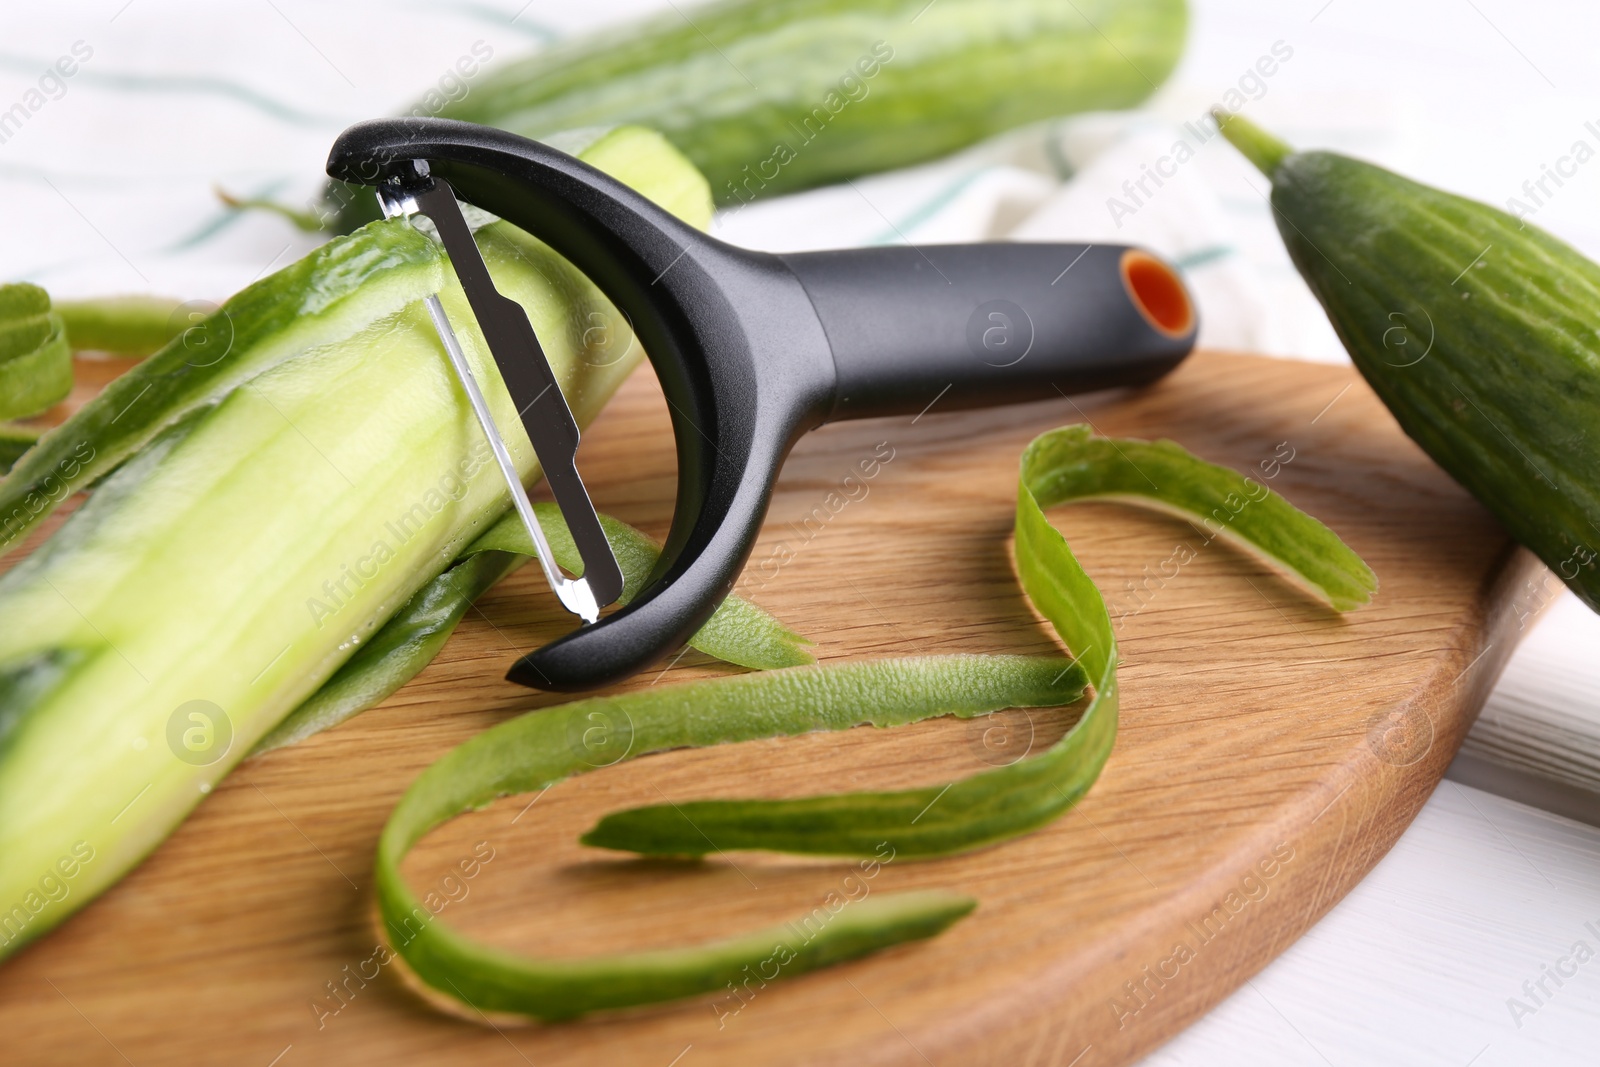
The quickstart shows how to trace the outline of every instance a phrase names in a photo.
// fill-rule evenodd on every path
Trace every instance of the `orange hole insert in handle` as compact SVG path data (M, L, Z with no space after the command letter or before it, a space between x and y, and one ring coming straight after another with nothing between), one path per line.
M1195 313L1185 286L1169 265L1154 256L1138 250L1128 250L1121 258L1121 273L1125 286L1134 305L1154 328L1168 337L1182 337L1191 332L1195 323Z

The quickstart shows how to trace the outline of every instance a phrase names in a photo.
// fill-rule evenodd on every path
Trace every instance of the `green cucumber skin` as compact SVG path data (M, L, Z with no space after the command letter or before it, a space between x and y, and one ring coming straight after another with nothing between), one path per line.
M444 568L508 506L497 469L481 459L483 439L418 299L428 292L426 257L410 256L374 272L333 247L245 291L264 308L248 367L219 383L217 369L157 356L128 372L137 405L120 421L87 407L23 458L15 479L38 453L82 443L93 451L80 465L118 466L55 534L0 579L0 618L25 621L0 628L0 959L64 920L149 853L266 732L324 682L419 588ZM502 291L525 305L580 425L589 422L643 354L624 327L596 334L593 322L617 322L615 309L570 265L508 223L480 230L478 241ZM700 226L709 220L709 195L680 154L654 133L616 130L589 156ZM186 762L169 740L170 725L196 700L214 703L232 725L232 745L209 765ZM454 280L440 294L502 425L515 415ZM396 219L331 243L359 249L408 225ZM329 599L326 583L340 583L341 600L333 614L312 613L312 601ZM511 448L525 478L538 469L525 442ZM75 866L68 893L52 895L61 865ZM380 540L391 553L375 567L369 557ZM431 278L450 277L435 254Z
M338 339L350 318L367 322L393 313L441 285L443 258L432 243L408 226L370 226L339 241L329 242L295 263L239 292L194 331L176 338L132 372L115 379L68 422L44 435L0 483L0 553L15 548L24 535L66 498L100 478L185 415L212 403L290 354Z
M1335 153L1307 152L1289 155L1274 171L1272 202L1290 256L1319 299L1358 369L1410 436L1443 468L1492 511L1517 540L1535 552L1590 608L1600 611L1600 387L1600 267L1557 239L1497 208L1447 193Z
M560 129L631 122L661 131L706 175L719 205L803 189L934 159L1015 126L1063 114L1136 106L1167 78L1182 52L1189 27L1186 0L892 0L727 0L663 14L619 30L611 28L514 61L476 82L465 96L436 110L421 105L411 113L483 123L536 139ZM373 217L366 197L344 200L343 230Z

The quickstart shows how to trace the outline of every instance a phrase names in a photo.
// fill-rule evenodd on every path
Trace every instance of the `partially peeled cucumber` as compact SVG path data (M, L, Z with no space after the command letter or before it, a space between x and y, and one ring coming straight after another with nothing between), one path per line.
M1219 114L1222 131L1272 182L1271 207L1290 256L1322 305L1358 369L1414 441L1495 514L1515 538L1538 555L1594 611L1600 606L1600 266L1550 234L1499 209L1406 179L1380 167L1327 151L1298 152L1241 117Z
M516 415L440 249L401 219L371 224L238 293L209 319L136 367L25 454L0 487L0 540L11 549L65 498L95 483L90 499L36 550L0 578L0 911L0 957L56 925L142 860L270 729L303 702L506 509L507 492L419 300L438 288L501 425L516 425ZM499 221L478 230L477 240L501 290L525 306L576 417L587 425L643 355L624 319L589 281L539 241ZM690 163L658 134L622 128L591 136L579 154L697 226L710 221L710 191ZM532 450L519 437L511 452L525 478L537 474Z

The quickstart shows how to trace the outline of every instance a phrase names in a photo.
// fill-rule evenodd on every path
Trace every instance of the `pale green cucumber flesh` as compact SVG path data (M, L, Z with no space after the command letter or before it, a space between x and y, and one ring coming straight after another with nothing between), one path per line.
M537 553L519 515L511 511L464 550L452 565L424 586L316 691L257 744L257 754L292 744L338 724L374 705L413 677L433 659L477 596ZM688 642L689 646L731 664L758 669L772 669L813 663L802 638L750 601L730 594ZM660 555L660 546L642 532L602 513L599 519L625 578L619 605L626 605L642 588ZM582 558L557 505L537 502L533 507L559 567L573 574L582 574Z

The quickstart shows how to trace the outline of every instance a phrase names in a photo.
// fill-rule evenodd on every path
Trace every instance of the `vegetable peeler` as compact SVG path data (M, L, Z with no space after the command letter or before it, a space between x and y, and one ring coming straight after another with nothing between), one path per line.
M545 144L481 125L441 119L405 118L360 122L337 137L326 167L331 178L374 187L386 216L424 215L433 222L583 560L583 575L569 578L556 565L504 443L437 296L428 299L429 313L501 467L553 591L586 624L515 662L507 679L550 691L582 691L617 682L676 650L704 623L731 589L755 542L782 463L799 436L827 422L1034 401L1076 392L1150 383L1175 367L1193 348L1198 315L1175 270L1148 252L1119 245L1006 243L881 247L776 255L735 247L689 226L615 179ZM671 531L647 584L629 604L601 618L599 612L621 595L622 576L574 463L580 434L523 308L496 291L457 200L499 216L542 240L587 275L632 323L670 407L677 457L677 493Z

